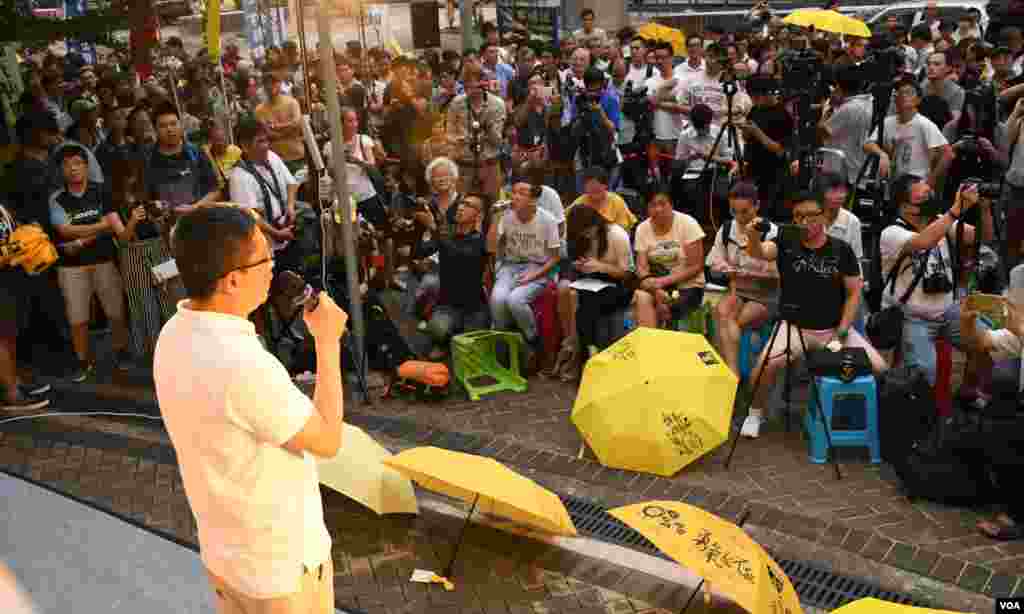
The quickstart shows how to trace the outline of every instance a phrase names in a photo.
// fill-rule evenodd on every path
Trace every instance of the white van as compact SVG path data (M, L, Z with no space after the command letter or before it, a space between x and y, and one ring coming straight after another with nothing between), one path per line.
M883 6L872 10L862 11L852 6L850 11L874 30L876 26L884 25L890 16L894 16L910 30L915 26L926 20L926 10L929 2L922 0L916 1L899 2ZM969 9L977 9L981 14L979 26L984 34L989 24L988 0L936 0L938 18L942 21L952 21L955 25L959 18L967 13Z

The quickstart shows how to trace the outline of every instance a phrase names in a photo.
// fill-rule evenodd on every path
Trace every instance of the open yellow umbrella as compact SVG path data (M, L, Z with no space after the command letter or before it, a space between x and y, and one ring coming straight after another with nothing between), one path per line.
M649 41L662 41L671 43L673 47L673 51L676 56L681 56L685 54L686 46L686 38L684 33L677 29L654 22L650 22L642 26L637 29L637 35Z
M320 483L360 503L380 515L396 513L418 514L418 506L411 481L399 472L383 464L384 460L391 457L391 453L359 428L346 423L343 425L342 446L335 458L318 460L318 471Z
M705 582L753 614L768 613L803 614L799 599L788 577L778 564L738 526L696 507L675 501L651 501L612 509L608 513L639 532L663 552L684 567L700 575Z
M570 418L602 464L611 467L670 476L726 441L729 434L738 379L720 358L704 336L650 328L639 328L588 360Z
M867 38L871 37L870 28L862 21L835 11L829 10L804 8L795 10L783 19L783 23L805 27L813 27L818 30Z
M833 610L833 614L959 614L953 611L922 608L894 603L874 598L863 598Z
M450 576L466 529L474 512L479 509L483 513L496 515L552 533L573 536L577 534L575 526L558 496L493 459L432 447L419 447L406 450L382 462L404 474L426 489L471 503L471 507L444 575Z

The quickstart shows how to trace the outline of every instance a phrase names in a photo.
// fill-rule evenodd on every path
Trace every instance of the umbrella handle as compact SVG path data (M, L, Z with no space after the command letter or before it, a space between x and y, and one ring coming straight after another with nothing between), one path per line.
M470 510L460 531L459 536L455 545L451 559L445 570L444 576L447 578L451 578L459 549L460 549L466 531L470 523L471 518L479 501L480 496L479 492L475 497Z

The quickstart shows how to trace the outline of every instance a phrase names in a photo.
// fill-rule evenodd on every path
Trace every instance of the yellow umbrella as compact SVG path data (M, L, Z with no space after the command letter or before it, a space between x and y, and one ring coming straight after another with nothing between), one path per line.
M432 447L420 447L406 450L382 462L406 475L426 489L471 503L472 507L460 534L451 560L446 569L444 576L451 575L461 541L474 511L500 516L553 533L572 536L578 534L566 510L558 496L493 459Z
M672 44L674 53L677 57L685 54L686 46L686 38L684 33L677 29L654 22L651 22L639 27L636 34L649 41L654 40L668 42Z
M805 27L813 27L818 30L866 38L871 38L871 31L865 23L859 20L832 10L814 9L796 9L783 19L783 23Z
M787 575L771 557L738 526L703 510L677 501L651 501L612 509L608 513L639 532L663 552L685 567L701 576L702 580L729 597L747 611L755 614L771 612L794 614L803 614L799 599Z
M907 605L903 605L885 601L874 598L863 598L847 604L833 611L833 614L959 614L956 612L950 611L915 607Z
M318 460L318 471L320 483L360 503L380 515L396 513L418 514L418 506L411 481L399 472L381 463L392 455L361 429L346 423L343 427L342 446L335 458Z
M729 434L738 379L702 335L647 328L639 328L587 361L571 419L603 465L670 476L726 441Z

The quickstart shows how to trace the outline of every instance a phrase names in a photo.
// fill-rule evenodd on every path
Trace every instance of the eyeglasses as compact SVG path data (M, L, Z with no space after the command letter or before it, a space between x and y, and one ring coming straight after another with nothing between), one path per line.
M252 263L233 268L220 275L219 278L222 278L233 272L239 272L244 271L248 269L256 267L269 262L273 263L274 259L271 255L265 258Z
M822 217L823 213L819 211L812 213L806 213L800 214L794 213L793 218L794 222L799 223L807 221L812 221L821 217Z

